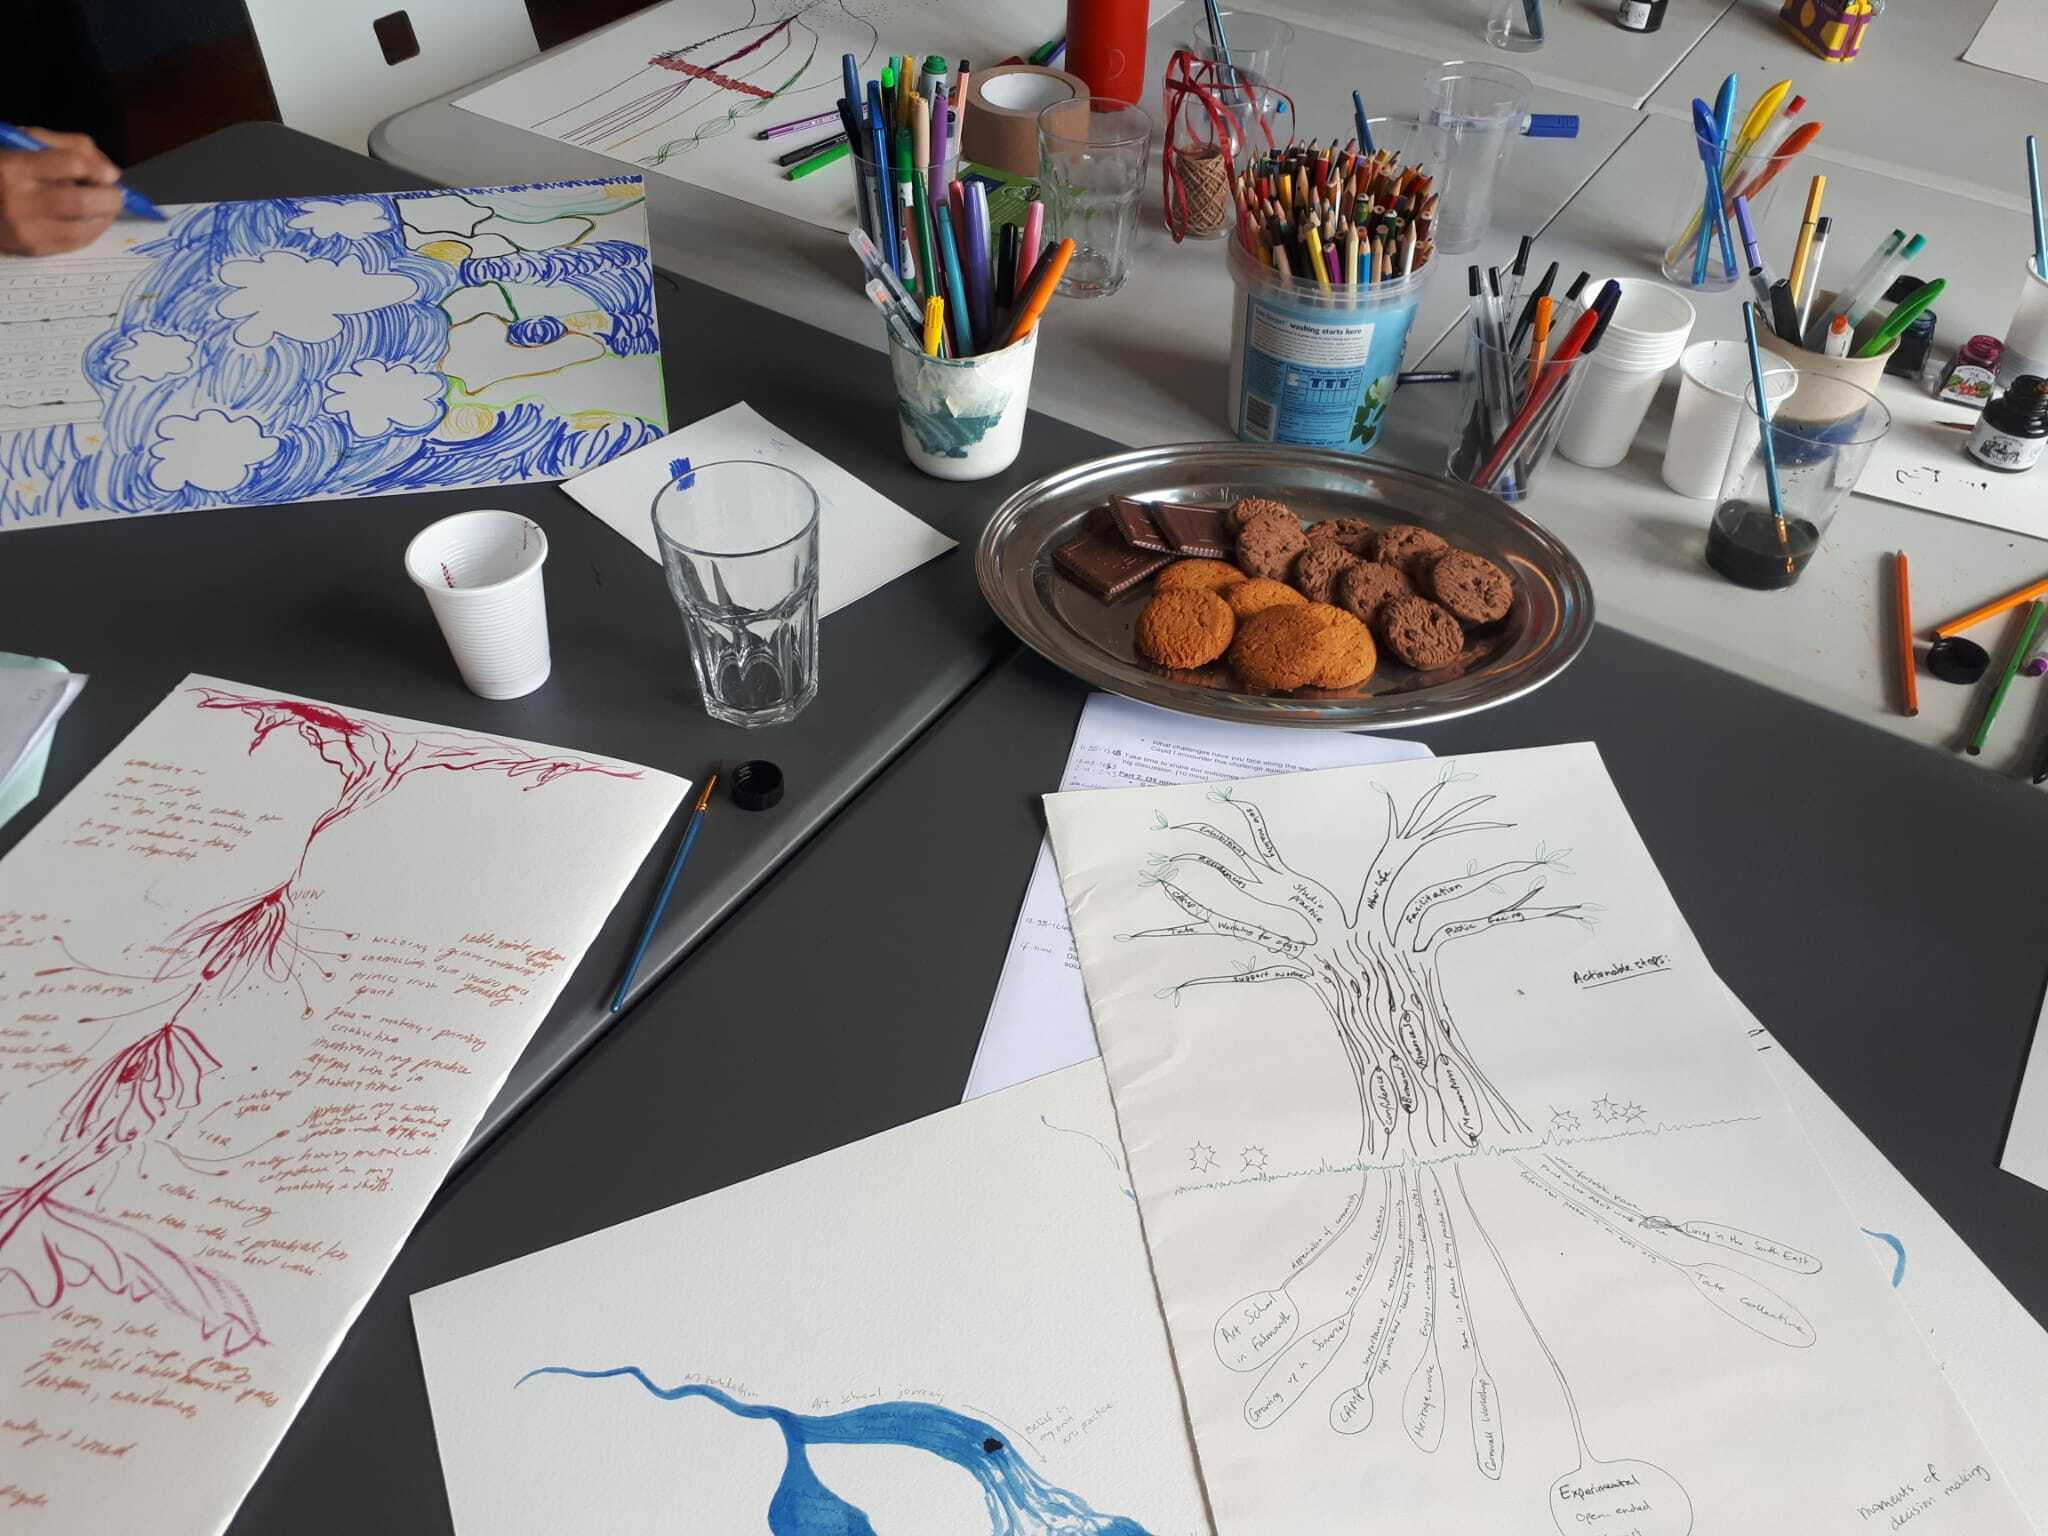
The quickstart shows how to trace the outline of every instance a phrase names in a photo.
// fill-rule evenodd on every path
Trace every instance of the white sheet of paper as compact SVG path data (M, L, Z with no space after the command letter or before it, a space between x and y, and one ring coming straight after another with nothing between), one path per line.
M1012 1536L1203 1536L1209 1529L1101 1067L1087 1064L414 1296L414 1319L455 1526L476 1536L578 1531L958 1536L994 1530Z
M1856 493L2038 538L2048 538L2048 519L2043 519L2040 490L2027 474L2000 473L1985 467L1967 453L1968 431L1939 425L1944 422L1976 422L1977 410L1940 400L1903 381L1888 381L1881 394L1892 415L1892 428L1874 449L1855 487Z
M1922 1536L2014 1536L2032 1529L1881 1273L1668 894L1592 747L1578 746L1302 774L1222 786L1099 791L1049 797L1050 830L1212 1508L1223 1533L1339 1529L1366 1489L1416 1536L1483 1531L1864 1532L1906 1517Z
M1093 693L1085 703L1059 787L1063 791L1147 784L1186 784L1321 767L1430 757L1430 749L1416 741L1210 721L1102 693ZM963 1098L971 1099L1099 1055L1052 851L1048 840L1040 846Z
M2043 1013L2037 1027L2000 1164L2006 1171L2048 1189L2048 1005L2044 1005Z
M0 530L161 513L556 480L658 438L668 427L642 180L635 175L588 181L177 205L163 224L122 220L82 251L43 259L0 255Z
M24 760L46 746L58 722L86 684L85 675L41 669L0 665L0 786L4 786Z
M9 1172L0 1203L0 1509L40 1530L205 1532L224 1526L687 787L672 776L600 758L389 718L209 678L188 677L0 863L0 1162Z
M2044 36L2042 0L1997 0L1962 58L1965 62L2040 82L2048 82L2048 36Z
M778 464L805 477L819 496L819 609L821 617L848 605L917 566L954 547L956 542L873 490L839 466L770 423L743 401L567 482L561 489L658 563L661 557L650 519L656 495L671 479L670 463L684 457L699 465L721 460L744 459Z
M1732 1003L1863 1235L1880 1272L1906 1309L2037 1530L2048 1517L2048 1440L2040 1434L2040 1383L2048 1380L2048 1330L2044 1330L1957 1234L1799 1064L1738 1001Z
M758 6L728 0L668 0L455 101L465 110L822 227L851 230L859 221L852 172L845 163L792 182L775 160L793 147L837 135L836 119L793 137L757 141L757 130L832 111L843 94L841 56L853 53L863 81L878 79L889 49L971 60L981 70L1008 56L1024 57L1066 29L1063 0L1016 0L996 8L962 0L927 0L914 6L786 0ZM1180 0L1150 0L1150 24L1175 9Z

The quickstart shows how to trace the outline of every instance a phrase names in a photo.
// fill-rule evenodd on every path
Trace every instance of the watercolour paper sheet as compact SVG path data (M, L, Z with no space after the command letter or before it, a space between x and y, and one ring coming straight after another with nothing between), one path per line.
M291 198L172 207L168 225L123 220L78 254L34 259L0 256L0 531L129 515L505 484L573 475L660 436L667 424L642 181L638 177L493 188Z
M955 541L873 490L843 468L775 426L742 401L563 484L562 490L659 564L661 557L650 514L658 494L674 477L670 465L679 458L701 465L723 460L744 459L776 464L803 476L819 497L819 611L821 617L848 605L915 567L954 547Z
M1963 57L1964 62L2039 82L2048 82L2048 37L2043 36L2041 0L1996 0Z
M934 54L984 70L1008 55L1023 57L1065 30L1066 6L1059 0L1016 0L996 8L949 0L910 4L892 0L668 0L455 101L464 110L816 225L843 231L859 224L852 171L843 163L794 181L775 160L790 149L838 135L836 118L793 136L763 141L753 137L759 129L834 111L843 88L842 56L853 53L863 81L875 80L890 53ZM1149 18L1155 25L1179 0L1150 0Z
M572 1532L810 1536L1207 1536L1208 1524L1102 1069L1092 1062L414 1296L415 1323L455 1525L466 1536Z
M1476 1532L1915 1532L1917 1536L2015 1536L2032 1529L1895 1297L1680 916L1591 746L1300 774L1223 786L1116 790L1049 797L1050 829L1208 1492L1220 1532L1264 1535L1344 1528L1362 1502L1401 1513L1411 1536Z
M424 725L196 675L180 685L0 863L0 1369L0 1524L32 1530L201 1532L223 1528L681 797L682 780L585 754Z
M1098 692L1088 696L1059 786L1064 791L1146 784L1204 782L1308 768L1430 757L1430 748L1417 741L1206 720ZM1099 1055L1049 840L1041 844L963 1098L970 1099Z
M1992 471L1965 450L1979 411L1936 399L1913 383L1882 389L1883 401L1892 414L1892 429L1876 444L1854 488L1858 494L2036 538L2048 538L2048 523L2042 518L2040 491L2028 484L2026 476Z

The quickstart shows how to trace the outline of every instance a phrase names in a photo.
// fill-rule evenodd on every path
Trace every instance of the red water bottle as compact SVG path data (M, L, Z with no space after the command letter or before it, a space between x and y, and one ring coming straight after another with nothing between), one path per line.
M1142 104L1146 95L1145 65L1148 22L1148 0L1068 0L1065 68L1086 83L1093 98Z

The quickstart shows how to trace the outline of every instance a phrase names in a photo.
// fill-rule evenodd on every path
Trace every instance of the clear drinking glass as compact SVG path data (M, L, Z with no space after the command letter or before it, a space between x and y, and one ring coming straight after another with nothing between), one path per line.
M1071 237L1077 246L1059 286L1060 293L1083 297L1113 294L1129 276L1132 242L1152 132L1151 117L1136 105L1093 98L1058 102L1043 109L1037 119L1042 199L1047 205L1047 242Z
M1493 46L1515 52L1533 51L1542 47L1545 39L1543 0L1493 0L1486 26L1486 38Z
M1817 550L1826 529L1892 422L1889 410L1873 394L1831 376L1811 377L1804 373L1791 396L1760 417L1754 383L1744 390L1743 405L1706 544L1706 562L1732 583L1758 589L1782 589L1795 583ZM1769 430L1782 516L1773 512L1767 487L1763 432Z
M680 472L656 497L650 513L671 592L682 616L706 712L717 720L746 727L791 721L815 696L818 685L818 496L805 478L776 464L731 459L691 467L679 461Z
M1732 200L1738 194L1746 195L1754 228L1767 251L1772 248L1773 235L1765 232L1765 223L1782 185L1793 177L1790 167L1797 156L1747 154L1739 164L1733 180L1723 180L1722 193L1729 245L1724 251L1717 226L1709 221L1701 241L1706 189L1705 159L1713 153L1713 143L1688 130L1684 136L1690 158L1684 165L1672 165L1665 213L1661 268L1667 281L1695 292L1717 292L1747 281L1747 261ZM1791 230L1775 249L1789 250ZM1733 254L1732 272L1726 258Z
M1487 235L1495 186L1530 109L1532 86L1528 78L1511 69L1484 62L1454 61L1436 67L1424 78L1422 122L1431 132L1427 158L1432 160L1439 205L1434 237L1437 249L1448 254L1473 250Z
M1533 482L1554 449L1595 354L1581 354L1562 363L1547 360L1541 369L1531 369L1529 339L1518 349L1503 349L1488 342L1468 317L1464 363L1447 469L1450 476L1510 502L1519 502L1531 492ZM1525 414L1524 408L1539 388L1544 397L1533 413ZM1552 350L1564 337L1555 330L1548 343ZM1505 454L1498 452L1503 441L1509 446Z

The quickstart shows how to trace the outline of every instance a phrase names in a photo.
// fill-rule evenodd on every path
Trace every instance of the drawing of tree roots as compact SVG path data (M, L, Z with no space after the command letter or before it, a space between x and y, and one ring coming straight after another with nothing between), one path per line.
M1344 1383L1326 1399L1329 1428L1348 1437L1366 1430L1397 1388L1400 1425L1417 1451L1434 1455L1461 1393L1477 1472L1499 1481L1508 1455L1502 1395L1482 1352L1467 1264L1485 1252L1553 1372L1577 1446L1577 1464L1550 1485L1549 1510L1565 1536L1626 1512L1644 1536L1683 1536L1694 1528L1690 1498L1668 1471L1641 1459L1603 1460L1592 1453L1570 1383L1467 1193L1461 1162L1476 1155L1511 1158L1518 1190L1553 1204L1668 1274L1755 1336L1794 1350L1812 1345L1813 1327L1792 1302L1727 1261L1735 1258L1801 1276L1818 1272L1819 1261L1795 1248L1718 1222L1660 1217L1556 1153L1534 1154L1542 1142L1475 1059L1450 1006L1440 965L1449 946L1506 927L1556 918L1593 926L1599 905L1540 900L1570 853L1538 845L1531 855L1433 873L1428 852L1451 838L1513 830L1488 810L1494 796L1445 793L1467 778L1450 766L1405 810L1385 788L1386 829L1351 901L1286 859L1257 804L1223 788L1211 794L1234 823L1155 821L1155 830L1189 845L1153 856L1142 876L1185 920L1117 936L1123 942L1197 938L1252 949L1233 969L1196 975L1157 992L1176 1006L1191 988L1298 983L1326 1014L1358 1101L1360 1182L1314 1239L1300 1245L1281 1284L1246 1295L1219 1316L1211 1341L1221 1365L1254 1378L1242 1415L1255 1431L1278 1423L1340 1359Z
M0 1187L0 1298L12 1279L39 1310L58 1307L67 1289L90 1283L137 1302L156 1301L189 1320L227 1355L266 1340L249 1299L230 1279L186 1259L139 1227L96 1210L128 1156L160 1144L189 1171L198 1172L173 1142L188 1113L203 1106L205 1082L223 1066L183 1018L195 1006L232 995L256 975L298 990L301 1019L315 1014L299 970L308 957L334 954L311 947L293 909L293 892L316 840L335 825L389 795L409 776L427 770L481 770L521 780L530 791L571 773L637 778L636 772L574 758L540 756L499 740L437 732L412 732L300 700L252 697L200 687L197 708L240 712L251 724L250 754L281 730L294 735L341 776L335 802L313 821L287 878L251 896L216 906L186 921L150 949L159 962L148 974L117 973L79 961L64 949L66 964L39 970L39 977L74 972L164 986L164 995L120 1014L77 1021L110 1024L140 1016L148 1021L143 1033L98 1063L65 1101L40 1153L20 1156L28 1174L16 1188Z

